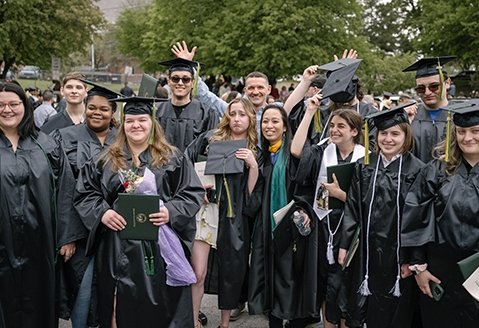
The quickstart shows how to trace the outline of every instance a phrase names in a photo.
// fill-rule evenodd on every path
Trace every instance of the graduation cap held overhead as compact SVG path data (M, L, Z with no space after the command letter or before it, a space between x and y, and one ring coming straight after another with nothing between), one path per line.
M244 161L239 159L235 155L236 151L241 148L246 148L246 140L228 140L226 141L214 141L209 144L207 160L205 170L205 175L226 174L230 174L243 173L244 165Z
M109 100L113 100L119 98L123 98L123 95L119 93L109 89L94 82L87 80L81 79L82 82L93 87L88 90L88 96L100 96L108 99Z
M321 66L323 67L337 69L332 71L329 75L325 83L321 92L323 98L334 96L331 99L336 102L346 102L351 100L356 95L356 82L359 80L355 74L361 62L361 59L349 59L345 63L343 59L338 61Z
M439 57L433 57L423 58L419 60L403 70L403 72L416 71L416 78L431 76L446 73L442 66L455 59L457 56L441 56Z

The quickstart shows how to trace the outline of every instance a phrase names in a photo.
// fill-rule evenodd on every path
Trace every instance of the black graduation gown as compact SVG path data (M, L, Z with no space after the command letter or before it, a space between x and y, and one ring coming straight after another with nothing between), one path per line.
M217 253L211 258L216 262L207 269L217 269L217 282L218 304L220 309L235 309L239 303L242 290L242 286L245 279L248 267L250 247L250 239L249 222L255 214L259 207L259 203L254 204L254 193L249 195L247 183L248 179L248 170L245 166L244 172L239 174L229 174L225 176L227 181L231 197L231 203L234 215L231 219L227 217L228 203L225 190L225 185L223 179L223 175L216 175L216 189L219 200L219 216L217 246L216 251L210 250ZM188 156L193 162L197 161L199 155L207 156L207 148L209 144L209 139L213 133L213 131L202 134L186 149Z
M101 222L102 215L110 208L115 209L117 205L117 194L124 191L117 173L112 171L109 163L103 168L91 160L81 168L75 195L75 206L90 234L87 247L98 246L95 258L95 267L97 274L98 313L100 325L105 328L110 326L113 307L113 300L116 292L116 315L118 327L190 327L194 325L190 286L184 287L171 287L166 285L165 265L156 242L132 240L121 240L118 233L106 228ZM190 162L185 155L177 152L170 159L168 163L159 168L148 167L156 177L158 192L169 211L170 225L177 234L189 259L190 253L196 230L195 216L203 200L204 190ZM144 261L145 252L153 254L155 271L154 275L146 275ZM148 150L140 154L141 170L151 161ZM126 161L131 164L131 156L127 154Z
M375 152L370 157L370 164L365 167L363 158L357 162L345 207L345 213L342 225L341 248L348 249L357 226L361 228L359 247L350 266L346 269L343 279L347 289L347 302L340 301L347 304L345 311L347 315L346 322L349 327L358 327L366 321L368 328L383 327L410 327L414 308L413 299L414 278L400 279L400 290L402 295L398 298L389 293L395 284L397 273L397 198L399 158L384 168L382 161ZM400 207L402 208L406 194L420 169L424 166L423 162L410 153L405 153L403 157L401 180ZM368 213L374 187L375 194L369 227L369 289L373 295L363 297L358 291L366 273L366 246ZM373 179L377 161L380 161L376 183L373 187Z
M443 140L446 132L447 114L447 110L442 110L435 120L431 119L425 107L421 104L418 108L417 113L411 124L414 138L414 143L413 154L425 163L427 163L433 159L432 152L433 148L441 141Z
M307 236L301 236L291 218L296 207L294 205L275 229L275 237L273 242L270 214L270 195L275 192L271 189L271 180L273 167L268 157L261 173L262 197L256 200L261 202L261 211L256 219L253 230L248 292L248 308L250 314L270 314L278 318L289 320L307 318L319 318L322 301L322 296L318 291L319 272L318 251L318 237L317 226L314 220L311 220L311 233ZM313 218L313 211L307 202L299 197L294 197L297 205L305 210L309 216ZM287 189L288 201L293 199L295 185L291 182L289 178L285 177Z
M468 328L477 327L479 320L479 304L462 286L464 279L456 263L461 260L479 251L479 164L467 171L465 162L461 163L454 174L448 176L445 172L445 164L437 159L429 163L420 173L408 193L404 209L402 229L402 246L412 249L413 256L411 264L427 263L429 271L441 280L441 285L445 291L443 297L437 302L421 294L421 309L424 327L463 327Z
M171 101L163 102L158 105L157 118L164 131L167 140L181 151L183 152L190 143L202 133L214 129L219 121L217 113L212 109L204 108L202 104L196 99L192 99L190 103L184 108L181 114L177 117L176 113L172 105Z
M108 133L102 146L97 136L86 124L79 124L53 131L52 136L61 143L65 152L68 157L71 169L73 172L75 179L77 179L81 168L87 161L93 158L97 158L104 148L112 144L115 140L117 129L111 129ZM82 223L81 228L83 238L76 243L76 253L69 261L60 263L61 268L60 291L61 295L59 298L59 309L58 317L69 320L79 288L91 257L86 255L86 244L88 233L86 228ZM90 325L94 326L95 320L91 316L89 320ZM75 210L75 215L80 219ZM94 305L94 301L90 303Z
M16 152L14 152L8 139L0 132L0 313L3 313L4 325L0 322L0 327L25 327L55 327L55 260L64 261L56 252L56 248L78 239L76 227L71 223L72 211L72 200L74 180L61 146L50 137L40 132L35 141L32 137L20 138Z
M49 118L42 126L40 130L45 133L49 134L55 130L60 129L71 126L76 124L71 120L71 119L67 112L68 111L63 111Z

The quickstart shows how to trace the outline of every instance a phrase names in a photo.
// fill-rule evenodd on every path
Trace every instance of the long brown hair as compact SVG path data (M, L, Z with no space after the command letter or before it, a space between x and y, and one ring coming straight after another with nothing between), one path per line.
M251 101L246 98L239 98L231 101L228 105L223 117L219 123L216 129L213 134L210 138L209 141L231 140L232 136L230 127L231 117L229 113L232 105L237 103L242 105L247 115L249 120L249 124L247 132L247 148L251 150L256 158L256 146L258 142L256 128L256 115L255 108Z
M152 118L152 127L154 130L154 134L153 143L148 146L151 154L152 162L150 163L152 167L159 167L167 163L175 151L176 148L168 142L161 127L155 118ZM127 169L128 165L125 159L126 154L125 152L128 148L127 138L124 129L124 121L120 126L120 127L115 141L101 157L100 162L104 166L111 161L112 171L116 172L120 169Z

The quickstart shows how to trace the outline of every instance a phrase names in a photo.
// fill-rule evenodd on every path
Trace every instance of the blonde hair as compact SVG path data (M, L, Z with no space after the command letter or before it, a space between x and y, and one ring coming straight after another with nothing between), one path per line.
M148 146L152 159L151 166L156 168L166 164L177 149L168 142L161 127L155 118L151 118L153 122L152 126L154 133L153 143ZM100 162L103 167L111 161L112 171L116 172L121 169L128 169L128 164L125 158L126 154L125 149L129 148L126 135L124 131L124 121L120 126L120 127L115 141L101 157Z
M210 142L215 141L227 140L231 140L232 136L230 127L231 117L229 113L232 105L237 103L242 105L248 117L249 121L249 125L247 131L247 148L251 150L256 157L257 153L256 148L258 142L256 128L256 115L255 108L251 101L245 98L239 98L231 101L228 105L223 117L219 123L216 129L213 134L209 140Z

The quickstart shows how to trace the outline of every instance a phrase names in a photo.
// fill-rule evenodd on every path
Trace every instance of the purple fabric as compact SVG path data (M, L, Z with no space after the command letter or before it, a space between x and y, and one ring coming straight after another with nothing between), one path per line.
M190 264L185 255L180 241L174 230L170 226L165 224L160 226L158 232L158 246L162 257L166 264L166 283L170 286L185 286L196 283L196 277ZM136 187L134 193L141 194L157 194L156 177L148 168L145 168L142 182ZM160 207L164 206L163 203L160 199Z

